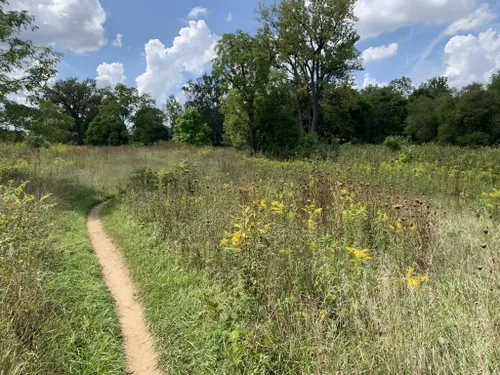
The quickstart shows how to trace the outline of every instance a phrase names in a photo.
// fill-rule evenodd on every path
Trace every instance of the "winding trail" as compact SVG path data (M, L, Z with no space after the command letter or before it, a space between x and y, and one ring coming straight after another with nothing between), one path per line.
M105 232L100 217L104 203L93 208L88 216L87 227L91 241L102 269L105 282L115 302L123 337L127 362L127 373L135 375L164 375L158 368L158 355L155 349L154 340L147 327L144 316L144 310L136 297L136 289L132 281L127 265L121 252L112 242Z

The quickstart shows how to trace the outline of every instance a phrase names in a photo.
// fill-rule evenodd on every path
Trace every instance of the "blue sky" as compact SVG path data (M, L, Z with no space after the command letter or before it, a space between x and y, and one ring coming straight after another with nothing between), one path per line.
M51 43L66 55L59 69L59 78L71 76L97 78L100 86L113 85L119 82L138 87L140 91L149 93L161 104L169 93L177 95L186 79L194 78L209 70L215 44L221 35L240 29L254 34L258 26L254 13L258 0L183 0L37 0L10 0L10 7L17 9L28 9L35 17L40 29L33 39L39 43ZM453 86L460 87L473 81L486 82L491 73L500 68L500 4L493 0L357 0L355 11L360 19L357 25L361 38L357 48L363 53L365 70L356 74L358 88L370 84L385 84L396 77L409 76L416 85L432 76L447 75ZM273 0L262 0L267 4Z

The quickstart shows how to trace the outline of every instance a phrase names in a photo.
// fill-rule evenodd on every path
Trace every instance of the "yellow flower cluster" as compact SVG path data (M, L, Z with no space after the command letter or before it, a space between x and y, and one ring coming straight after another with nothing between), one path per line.
M354 261L359 260L363 260L367 261L372 259L369 249L363 249L363 250L355 248L348 247L347 249L350 253L354 255L355 259L351 260Z
M307 224L308 222L308 231L313 232L316 228L319 222L319 219L324 209L320 208L316 208L315 204L314 202L304 207L303 210L307 213L308 217Z
M414 268L408 268L406 281L407 279L407 287L411 290L416 290L420 289L421 285L424 283L429 281L429 277L424 275L418 275L414 274Z
M285 204L281 202L275 201L274 200L271 204L272 208L272 212L273 214L281 216L285 214Z

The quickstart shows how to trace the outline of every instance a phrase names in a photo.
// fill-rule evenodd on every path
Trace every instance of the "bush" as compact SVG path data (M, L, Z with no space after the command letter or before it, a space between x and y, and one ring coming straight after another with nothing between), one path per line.
M401 151L402 148L409 145L409 139L405 137L401 136L390 136L386 138L384 142L384 146L395 152L397 151Z
M24 143L29 147L35 149L44 148L48 148L51 146L50 142L46 140L43 136L35 135L27 135L24 140Z

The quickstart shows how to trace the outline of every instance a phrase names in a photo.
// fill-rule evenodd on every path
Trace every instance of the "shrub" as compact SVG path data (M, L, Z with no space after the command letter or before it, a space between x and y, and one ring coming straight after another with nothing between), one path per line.
M401 151L401 149L409 144L409 139L405 137L401 136L390 136L386 138L384 142L384 146L395 152L397 151Z
M43 148L49 148L51 143L47 141L43 136L35 135L27 135L24 140L24 143L29 147L34 149Z

